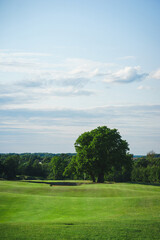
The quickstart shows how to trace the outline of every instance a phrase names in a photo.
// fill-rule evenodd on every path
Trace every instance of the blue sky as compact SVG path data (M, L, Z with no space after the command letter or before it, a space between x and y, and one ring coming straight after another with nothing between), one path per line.
M0 152L74 152L74 143L78 136L85 131L89 131L99 126L105 125L111 128L117 128L124 139L128 141L131 154L145 154L150 151L160 152L160 53L160 0L143 0L139 1L125 0L73 0L29 0L25 1L17 0L0 0L0 125Z

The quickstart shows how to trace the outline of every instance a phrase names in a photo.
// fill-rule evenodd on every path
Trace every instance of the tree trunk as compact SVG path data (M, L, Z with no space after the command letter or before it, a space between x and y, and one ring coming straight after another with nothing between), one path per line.
M96 182L100 183L104 183L104 173L100 172L102 173L99 173L98 177L98 181Z
M92 175L92 179L95 184L95 177L93 176Z

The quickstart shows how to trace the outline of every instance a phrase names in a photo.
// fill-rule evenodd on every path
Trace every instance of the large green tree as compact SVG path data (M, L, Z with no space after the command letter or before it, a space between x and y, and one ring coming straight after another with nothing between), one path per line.
M75 147L77 154L76 159L78 167L85 173L91 176L91 177L94 182L97 180L97 182L104 182L104 178L105 174L109 173L109 172L113 166L116 170L120 168L125 164L128 159L127 153L129 149L128 144L125 140L122 139L117 129L110 129L105 126L101 126L89 132L84 133L79 136L75 143Z

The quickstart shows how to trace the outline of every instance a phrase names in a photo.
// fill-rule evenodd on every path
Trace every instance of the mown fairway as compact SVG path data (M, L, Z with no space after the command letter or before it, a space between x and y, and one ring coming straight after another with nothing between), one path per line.
M39 239L45 240L82 239L118 239L122 240L126 239L130 240L135 239L160 239L160 186L153 186L134 184L125 184L121 183L113 184L85 184L78 186L50 186L46 184L8 181L0 181L0 239L26 240Z

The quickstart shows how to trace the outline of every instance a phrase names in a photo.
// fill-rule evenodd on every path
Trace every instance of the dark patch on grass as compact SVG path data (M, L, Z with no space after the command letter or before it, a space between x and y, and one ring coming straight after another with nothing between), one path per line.
M26 181L24 182L34 183L38 183L49 184L51 186L78 186L82 184L83 183L77 182L46 182L42 181L44 182L40 181Z
M58 185L59 186L78 186L82 184L83 183L73 182L54 182L49 184L52 186L53 185L54 186Z
M72 223L64 223L64 225L75 225Z

